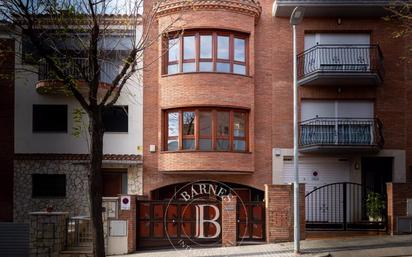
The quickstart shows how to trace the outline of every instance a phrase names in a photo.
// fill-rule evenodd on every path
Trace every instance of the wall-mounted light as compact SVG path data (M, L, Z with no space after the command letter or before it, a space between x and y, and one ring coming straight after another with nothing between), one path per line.
M338 18L337 20L337 24L340 25L341 25L342 21L341 18Z
M150 145L149 148L149 152L153 153L156 152L156 145Z
M357 170L361 167L360 166L358 162L355 162L354 168Z

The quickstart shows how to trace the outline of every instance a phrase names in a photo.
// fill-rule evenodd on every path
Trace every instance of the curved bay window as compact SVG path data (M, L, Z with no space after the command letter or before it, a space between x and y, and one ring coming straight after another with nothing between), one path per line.
M247 55L248 57L248 35L239 33L220 31L185 31L184 34L177 37L169 37L165 45L168 51L165 60L164 74L170 74L192 72L213 72L232 73L244 75L248 75Z
M165 151L177 151L181 150L190 151L223 151L248 152L248 111L244 110L221 108L185 108L183 109L175 109L165 111Z

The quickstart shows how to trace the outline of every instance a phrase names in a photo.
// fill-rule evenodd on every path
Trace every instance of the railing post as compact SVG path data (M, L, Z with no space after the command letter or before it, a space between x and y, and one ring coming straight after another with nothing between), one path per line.
M343 227L346 232L347 229L347 183L343 183Z

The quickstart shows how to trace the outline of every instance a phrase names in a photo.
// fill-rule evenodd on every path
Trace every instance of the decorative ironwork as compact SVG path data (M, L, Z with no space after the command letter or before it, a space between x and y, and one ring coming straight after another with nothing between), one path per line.
M386 214L386 207L381 210L380 219L372 219L368 217L366 206L366 201L368 193L374 191L360 184L347 182L341 183L334 183L322 186L306 194L305 198L306 218L306 226L308 230L386 230L387 215ZM385 200L387 196L382 196Z
M384 143L383 139L382 124L378 119L358 118L323 118L320 117L301 122L300 127L300 146L303 147L317 145L325 145L329 146L333 145L350 146L375 146L382 147Z
M65 249L83 249L87 250L92 249L93 236L92 235L92 224L89 217L80 216L72 217L67 219L66 228L66 233L67 233Z
M66 76L70 76L74 79L83 80L91 80L90 74L86 70L91 66L87 63L89 62L87 58L74 58L70 61L60 60L61 63L65 65L63 72ZM111 84L113 80L117 74L119 67L113 63L105 61L100 61L100 78L99 82ZM41 63L39 66L39 80L58 80L58 78L51 68L48 63Z
M378 45L328 45L320 44L308 49L297 56L298 68L298 79L300 80L319 72L324 73L376 73L382 81L384 77L383 57L382 53Z

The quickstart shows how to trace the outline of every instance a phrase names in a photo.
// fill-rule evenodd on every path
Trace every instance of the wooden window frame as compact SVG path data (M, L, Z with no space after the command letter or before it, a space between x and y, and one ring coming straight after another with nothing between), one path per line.
M215 107L217 108L209 107L200 107L198 108L189 108L169 109L164 111L164 140L163 138L164 144L163 151L168 152L183 151L187 151L191 152L195 151L210 152L237 152L242 153L249 152L249 111L244 109L225 108ZM218 126L217 119L217 112L229 112L229 136L217 136L217 130ZM199 115L201 111L211 113L211 136L200 136ZM183 135L183 112L195 112L195 128L194 135ZM234 113L245 113L245 136L242 137L234 136ZM169 130L169 121L168 117L169 113L178 113L179 117L179 131L178 136L174 136L170 137L168 134ZM211 150L200 150L199 143L199 139L208 139L210 138L212 142L212 146ZM217 139L227 139L229 144L228 150L217 150ZM183 149L183 139L195 139L195 145L194 149ZM245 140L245 150L241 151L235 150L233 146L235 140ZM168 150L168 139L177 139L178 143L178 147L177 150Z
M188 30L176 37L176 33L171 33L169 36L165 37L165 43L163 44L166 48L164 52L163 73L165 75L171 75L183 73L205 73L209 72L220 73L227 73L248 76L249 74L249 35L245 33L221 30ZM206 36L204 35L212 36L212 58L200 58L200 52L201 47L200 42L200 36ZM229 36L229 59L218 59L217 52L218 54L218 36ZM184 59L184 38L189 36L195 36L195 59ZM245 40L245 62L234 60L234 43L235 39L241 39ZM170 63L168 59L169 55L169 40L173 39L178 39L179 57L177 61L172 61ZM229 63L230 67L229 72L221 72L217 71L217 62L222 63ZM200 71L200 62L212 62L212 71ZM195 63L195 71L191 72L183 72L183 63ZM245 65L245 74L234 73L234 65ZM168 66L178 64L178 72L170 74L168 72Z

